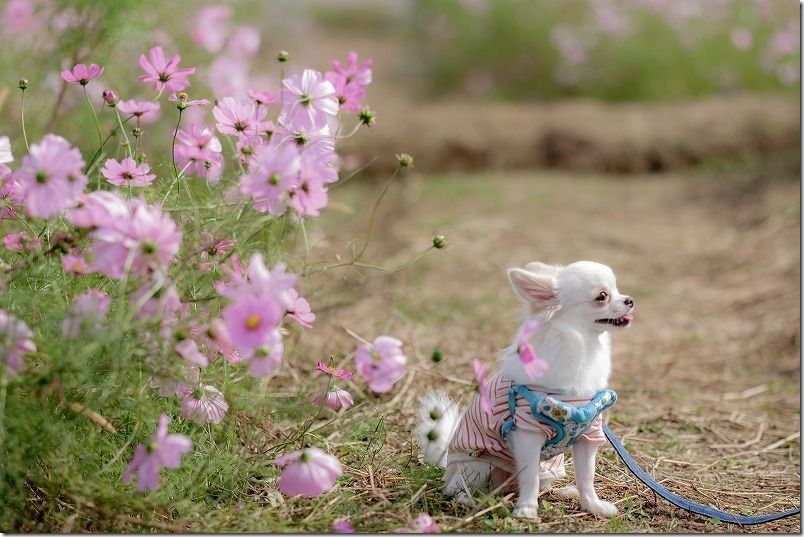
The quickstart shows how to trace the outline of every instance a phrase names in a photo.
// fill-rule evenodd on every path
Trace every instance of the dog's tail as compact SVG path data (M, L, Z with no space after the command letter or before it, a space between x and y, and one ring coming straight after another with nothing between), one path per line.
M447 466L447 458L450 442L458 426L461 416L458 406L446 393L429 391L419 402L419 416L416 432L420 448L426 461L431 464L444 468Z

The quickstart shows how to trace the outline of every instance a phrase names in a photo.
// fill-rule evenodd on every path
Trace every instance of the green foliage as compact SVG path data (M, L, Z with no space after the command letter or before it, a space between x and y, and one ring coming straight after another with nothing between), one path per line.
M407 28L418 48L417 59L433 94L459 93L501 99L529 99L548 100L562 97L581 96L613 101L687 98L736 91L798 91L799 46L790 46L791 40L798 40L798 13L796 5L781 2L771 5L750 0L692 3L598 2L587 0L494 0L485 2L450 0L417 0Z

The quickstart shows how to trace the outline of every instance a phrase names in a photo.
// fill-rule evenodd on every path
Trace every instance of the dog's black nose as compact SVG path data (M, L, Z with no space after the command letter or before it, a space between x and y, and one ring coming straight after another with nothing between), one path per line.
M632 308L634 305L634 301L632 297L626 297L624 300L625 305Z

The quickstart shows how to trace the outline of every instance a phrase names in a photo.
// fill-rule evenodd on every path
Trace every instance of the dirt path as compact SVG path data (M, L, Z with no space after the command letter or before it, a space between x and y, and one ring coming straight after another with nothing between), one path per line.
M636 321L631 329L615 336L613 387L621 397L609 421L644 468L679 494L735 512L766 513L796 506L799 495L800 352L799 263L800 186L797 178L760 171L753 176L675 175L621 177L535 172L507 174L411 175L394 185L381 209L368 258L389 267L401 264L427 246L433 233L445 233L451 243L445 251L433 251L413 267L397 274L344 270L343 293L331 295L331 304L312 303L321 311L312 343L319 356L356 346L342 328L355 329L369 339L386 332L405 340L416 376L396 398L402 413L389 418L394 425L387 445L403 452L410 451L415 401L427 388L440 387L466 402L475 388L443 378L472 379L471 359L494 363L496 351L508 345L515 332L520 307L506 281L505 269L534 260L566 263L581 259L601 260L615 268L620 289L636 297ZM611 500L631 499L619 506L630 514L624 531L742 531L683 514L659 503L630 477L608 447L599 464L602 495ZM336 208L311 232L316 254L331 259L336 252L348 259L347 240L361 235L380 185L356 182L332 191ZM558 517L552 530L612 530L605 522ZM743 531L801 531L798 518ZM445 360L437 365L428 360L434 347L443 348ZM338 287L339 275L328 273L325 288ZM342 214L338 208L350 207L358 217ZM571 501L566 512L578 511Z

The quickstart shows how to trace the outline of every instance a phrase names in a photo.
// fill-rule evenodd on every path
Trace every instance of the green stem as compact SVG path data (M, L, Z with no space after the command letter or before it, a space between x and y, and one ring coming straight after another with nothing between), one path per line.
M86 85L82 86L85 96L86 100L92 113L96 128L99 139L100 148L104 147L104 141L100 124L99 120L88 94L86 89Z
M394 180L398 174L402 166L400 164L395 170L380 195L377 199L372 209L366 241L363 246L359 254L356 255L353 259L354 263L362 257L369 245L373 231L375 218L378 207L381 201L389 189Z
M21 113L22 131L26 149L29 153L29 144L25 124L24 110L25 108L25 91L23 88L22 92L21 107Z

